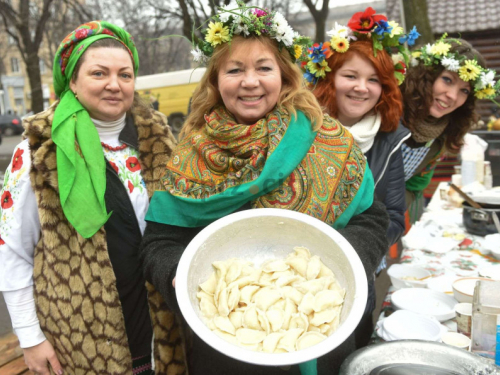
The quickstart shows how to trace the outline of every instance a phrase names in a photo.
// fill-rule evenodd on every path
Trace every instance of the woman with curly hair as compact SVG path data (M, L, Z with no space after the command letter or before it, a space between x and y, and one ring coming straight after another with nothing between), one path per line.
M476 99L492 99L498 94L499 86L494 80L495 72L485 68L485 58L466 41L462 39L447 39L443 37L432 45L428 45L413 53L416 58L401 89L404 105L402 124L411 131L412 135L402 147L406 182L406 201L408 208L430 183L438 159L446 152L457 154L464 142L464 136L480 118L475 110Z
M327 34L332 37L330 42L323 43L322 48L330 72L325 72L324 77L318 77L311 73L316 69L312 62L316 57L314 53L315 45L310 51L310 60L306 68L305 77L314 83L314 78L318 78L311 90L329 115L339 120L351 133L365 155L374 176L376 196L384 203L390 218L390 223L387 233L389 245L396 243L403 233L405 226L404 214L406 210L404 174L401 144L410 137L410 133L405 127L398 127L403 110L401 93L398 87L398 79L404 78L397 69L404 68L404 57L400 54L393 60L389 52L384 49L374 52L374 37L384 45L391 40L391 31L398 26L392 22L393 27L380 35L375 31L388 25L386 17L372 14L373 23L370 36L356 27L355 19L368 17L356 13L349 22L349 27L337 26ZM364 316L356 331L357 347L366 346L373 331L372 314L375 307L375 279L373 275L368 281L369 293ZM400 45L403 55L409 56L409 52ZM348 46L346 51L339 48L339 44ZM385 268L385 258L378 270ZM356 39L349 42L353 35Z

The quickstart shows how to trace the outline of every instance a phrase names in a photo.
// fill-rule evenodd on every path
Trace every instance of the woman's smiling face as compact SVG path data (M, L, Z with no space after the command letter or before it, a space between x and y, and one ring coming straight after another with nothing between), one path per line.
M353 54L335 73L335 88L338 113L338 119L344 126L352 126L358 122L369 112L373 109L380 99L382 88L377 72L371 62L357 54Z
M133 103L135 83L134 78L134 70L132 60L129 53L123 49L117 48L100 48L87 49L82 57L84 60L79 70L76 80L70 82L70 89L77 95L80 102L94 119L106 121L113 121L118 119L129 110Z
M430 115L436 118L440 118L451 113L465 103L471 91L470 84L460 79L457 73L445 70L436 79L433 85L433 101L429 110Z
M253 124L262 118L276 106L282 87L281 71L273 51L257 40L233 41L227 60L221 65L218 75L218 88L226 109L232 113L238 123L249 125Z

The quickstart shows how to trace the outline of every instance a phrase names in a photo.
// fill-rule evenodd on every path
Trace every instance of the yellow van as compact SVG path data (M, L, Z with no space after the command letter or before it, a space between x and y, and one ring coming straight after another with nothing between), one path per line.
M165 114L172 129L175 135L179 132L188 113L189 102L196 87L205 72L206 68L198 68L157 74L144 76L139 76L136 80L135 89L145 100L150 100L154 108Z

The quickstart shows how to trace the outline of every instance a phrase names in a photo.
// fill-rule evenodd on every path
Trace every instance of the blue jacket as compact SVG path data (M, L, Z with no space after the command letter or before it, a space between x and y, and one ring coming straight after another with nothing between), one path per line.
M401 146L404 141L411 137L411 133L401 123L396 131L389 133L379 132L376 136L372 147L365 155L372 171L375 183L375 192L377 196L385 205L390 218L390 222L387 234L389 244L391 245L397 242L404 232L405 226L405 222L404 215L406 210L405 195L405 186L403 160L401 150Z

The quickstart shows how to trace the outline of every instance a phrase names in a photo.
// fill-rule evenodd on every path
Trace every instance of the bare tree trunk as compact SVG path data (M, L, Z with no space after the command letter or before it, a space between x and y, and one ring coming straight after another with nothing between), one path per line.
M316 9L316 3L313 4L312 0L304 0L305 5L307 6L314 20L316 25L315 42L319 43L325 41L326 25L326 21L328 17L329 11L329 0L323 0L321 9Z
M31 109L35 114L44 110L42 85L41 80L40 70L39 68L40 60L38 56L38 51L31 51L27 53L26 63L28 76L31 90Z
M418 40L418 44L425 44L434 42L434 36L430 24L427 11L427 0L404 0L402 1L404 8L405 20L408 33L412 29L414 25L416 26L418 31L421 35Z
M50 9L51 5L54 0L43 0L37 8L30 8L30 0L19 0L17 9L13 8L11 1L7 0L0 0L0 11L7 33L14 38L23 60L25 62L31 89L31 110L35 112L39 112L43 110L43 94L41 84L40 67L38 54L46 23L50 15ZM16 32L10 30L9 26L14 27Z

